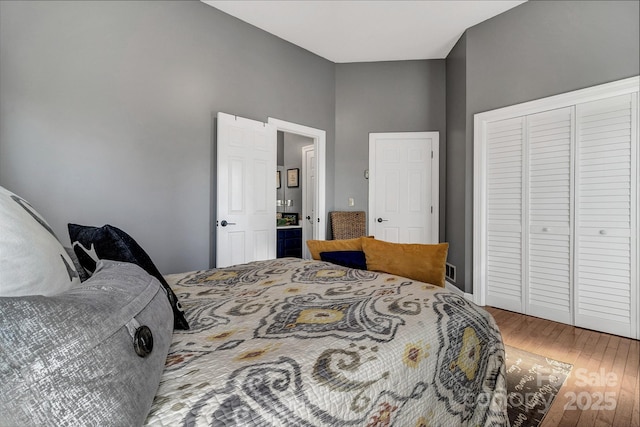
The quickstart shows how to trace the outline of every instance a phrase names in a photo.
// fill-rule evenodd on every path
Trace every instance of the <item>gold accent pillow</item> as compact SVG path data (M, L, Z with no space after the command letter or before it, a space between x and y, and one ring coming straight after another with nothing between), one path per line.
M362 240L372 240L372 235L367 237L362 237L351 239L327 240L308 240L306 242L312 257L315 260L321 260L320 253L323 252L346 251L362 251Z
M362 243L362 250L364 251L368 270L388 273L397 275L443 287L445 286L445 266L448 250L448 243L432 244L406 244L394 243L373 239L364 239Z

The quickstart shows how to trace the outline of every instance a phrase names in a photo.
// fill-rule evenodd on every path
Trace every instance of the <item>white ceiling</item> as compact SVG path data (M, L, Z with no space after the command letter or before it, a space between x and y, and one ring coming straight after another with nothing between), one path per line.
M203 2L336 63L445 58L456 42L466 29L521 4L526 0L417 0L413 1L395 0L295 0L202 0Z

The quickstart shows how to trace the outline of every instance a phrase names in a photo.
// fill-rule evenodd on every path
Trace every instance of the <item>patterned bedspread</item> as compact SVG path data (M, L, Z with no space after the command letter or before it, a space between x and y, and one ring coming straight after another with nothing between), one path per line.
M506 425L506 401L503 345L499 331L490 315L470 302L444 289L397 276L346 268L323 262L285 258L166 277L180 299L191 327L188 331L175 331L162 380L147 421L147 425L276 426L405 426Z

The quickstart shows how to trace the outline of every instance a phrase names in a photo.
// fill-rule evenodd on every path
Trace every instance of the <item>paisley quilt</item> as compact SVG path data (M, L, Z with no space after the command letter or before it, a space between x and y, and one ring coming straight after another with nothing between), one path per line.
M472 426L507 425L504 348L498 328L489 314L465 299L442 288L393 275L347 268L320 261L284 258L217 269L165 276L182 303L191 329L175 331L160 386L146 424L154 426L377 426Z

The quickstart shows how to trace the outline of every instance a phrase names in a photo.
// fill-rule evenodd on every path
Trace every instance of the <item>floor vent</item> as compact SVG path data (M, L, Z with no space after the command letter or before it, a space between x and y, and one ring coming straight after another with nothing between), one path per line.
M445 273L446 277L450 281L455 284L456 280L456 268L453 264L446 263L445 269Z

